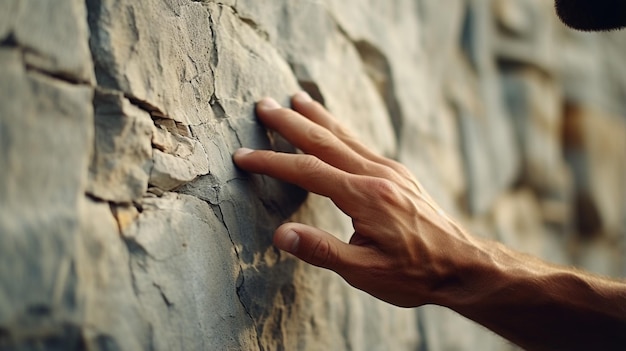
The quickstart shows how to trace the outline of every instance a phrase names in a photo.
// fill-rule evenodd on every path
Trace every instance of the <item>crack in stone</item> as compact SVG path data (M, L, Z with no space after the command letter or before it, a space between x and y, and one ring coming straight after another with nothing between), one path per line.
M239 14L236 9L233 9L235 14L242 22L243 23L250 27L258 36L266 41L269 41L270 37L268 32L262 29L260 25L252 19L247 17L244 17Z
M18 43L15 37L15 33L12 31L1 41L0 42L0 47L6 47L15 48L19 47Z
M238 12L237 8L237 4L236 2L234 6L226 5L223 6L229 7L232 10L234 15L238 18L245 24L250 27L253 31L257 33L258 36L268 42L270 37L267 31L262 29L260 25L253 19L248 17L245 17Z
M126 242L130 254L139 257L144 258L142 259L148 258L153 261L158 263L161 262L165 262L173 258L184 255L184 253L182 252L175 254L162 258L158 258L154 256L142 245L133 237L124 237L124 241Z
M131 281L131 285L133 289L134 295L139 298L140 294L140 290L138 284L136 274L133 265L134 258L144 259L145 261L145 256L148 255L147 251L133 239L128 238L124 238L124 242L126 245L129 254L128 261L128 266L130 274Z
M221 220L225 227L230 241L233 247L237 260L239 264L239 271L237 279L236 290L236 294L241 305L247 315L250 319L252 323L256 333L256 338L259 350L264 350L260 338L260 331L256 321L252 315L248 306L244 302L242 295L242 289L244 289L245 279L244 269L239 251L237 247L231 234L231 231L228 226L227 222L224 218L222 210L221 205L213 205L211 206L216 214L217 217Z
M154 351L157 349L156 346L156 339L154 329L154 327L152 323L148 323L148 338L149 342L148 349L150 351Z
M95 202L109 204L109 206L132 206L136 207L139 211L139 208L137 207L137 203L133 201L118 201L105 199L99 196L88 190L85 191L85 196Z
M241 290L245 288L243 286L245 281L245 277L243 273L243 267L240 273L241 278L241 282L236 288L236 293L241 304L245 312L252 322L256 332L256 335L257 345L261 351L264 350L264 349L261 343L260 334L260 330L247 305L243 302L241 294Z
M109 204L109 206L120 205L126 205L131 203L119 203L101 198L89 191L85 191L84 195L90 200L96 203Z
M129 93L121 91L117 91L125 96L124 97L128 99L132 104L141 109L149 113L153 118L157 118L170 119L174 120L174 118L170 117L159 108L155 105L145 100L143 100Z
M214 114L214 116L218 119L223 119L227 118L227 115L225 110L219 100L219 99L214 91L209 101L209 104ZM214 90L215 88L215 82L214 84Z
M159 292L164 302L168 308L168 309L173 307L174 305L174 304L166 295L163 289L160 285L155 282L152 283L152 284Z
M73 85L91 86L89 82L83 81L71 75L60 72L53 72L37 66L35 65L29 64L23 60L26 71L31 72L35 72L50 78L64 82Z
M22 61L26 70L30 72L35 72L44 76L70 84L75 85L92 86L90 82L79 78L70 73L61 71L53 71L27 62L26 55L31 55L36 57L45 59L46 55L42 54L34 48L23 46L16 40L13 31L0 43L0 47L5 47L19 50L22 56Z
M270 37L267 31L262 29L261 25L258 24L254 19L241 15L237 9L237 0L234 5L226 4L218 1L204 0L190 0L193 2L199 2L204 4L211 3L218 5L223 8L227 8L231 10L236 17L243 23L251 28L260 37L268 42Z
M231 121L229 120L227 120L229 129L232 131L235 136L236 139L239 147L241 147L244 145L240 137L238 130L234 127L233 126Z
M209 28L211 32L211 36L213 44L211 48L211 52L209 68L213 78L213 91L209 101L209 104L214 114L215 118L220 119L224 119L227 117L226 112L217 95L217 77L216 73L219 62L219 56L218 52L217 43L216 23L211 12L208 12ZM224 6L219 4L217 5Z

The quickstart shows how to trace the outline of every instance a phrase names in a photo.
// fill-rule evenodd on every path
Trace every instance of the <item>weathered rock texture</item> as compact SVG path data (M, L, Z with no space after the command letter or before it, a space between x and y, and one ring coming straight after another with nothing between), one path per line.
M0 350L508 350L516 348L491 333L442 308L398 309L351 288L335 275L300 263L270 246L273 228L289 218L320 226L345 239L352 233L350 220L333 207L331 202L268 178L243 174L233 166L230 154L240 146L285 149L285 144L269 137L253 116L253 102L269 94L287 105L289 96L302 88L321 101L371 147L406 164L448 211L474 232L559 263L575 264L606 275L625 276L626 180L626 33L589 34L572 32L558 23L549 0L384 1L374 0L226 0L222 1L162 0L2 0L0 8Z

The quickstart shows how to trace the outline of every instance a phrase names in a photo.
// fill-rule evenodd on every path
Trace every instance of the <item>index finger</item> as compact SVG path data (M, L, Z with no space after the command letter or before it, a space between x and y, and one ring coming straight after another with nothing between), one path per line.
M236 151L233 158L238 167L247 171L267 175L299 186L307 190L329 198L345 213L349 214L359 207L361 199L360 192L355 189L356 182L352 179L358 176L344 171L325 163L313 155L301 154L292 154L263 150L254 150L243 148Z

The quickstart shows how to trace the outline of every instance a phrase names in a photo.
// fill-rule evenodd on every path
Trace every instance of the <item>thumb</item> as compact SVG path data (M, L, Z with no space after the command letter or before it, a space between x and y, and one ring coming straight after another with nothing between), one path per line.
M352 247L338 239L330 233L314 227L297 223L286 223L276 229L273 240L275 246L282 250L286 251L311 264L317 266L335 271L341 270L347 264L350 257L350 251Z

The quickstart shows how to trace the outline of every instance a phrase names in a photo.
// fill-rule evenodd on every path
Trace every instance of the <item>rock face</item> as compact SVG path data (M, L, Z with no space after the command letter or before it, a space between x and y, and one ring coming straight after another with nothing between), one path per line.
M626 32L595 34L571 32L557 22L550 3L542 0L389 1L367 0L324 1L58 0L51 2L3 0L0 9L0 350L512 350L516 347L447 310L432 305L413 310L394 308L350 287L336 275L298 262L270 245L274 228L287 219L314 224L346 240L352 232L351 223L330 201L266 177L245 174L235 168L230 155L239 147L292 149L271 137L256 121L252 104L268 94L286 105L290 95L303 88L320 101L376 151L405 162L439 203L474 232L558 263L572 264L607 275L626 276L626 72L623 68Z

